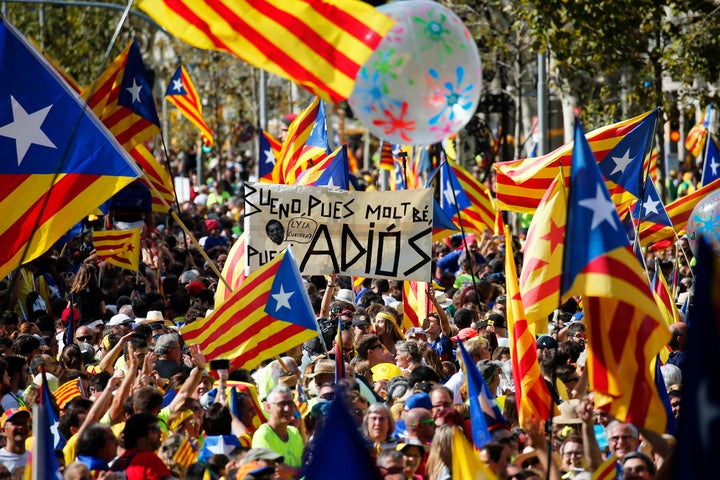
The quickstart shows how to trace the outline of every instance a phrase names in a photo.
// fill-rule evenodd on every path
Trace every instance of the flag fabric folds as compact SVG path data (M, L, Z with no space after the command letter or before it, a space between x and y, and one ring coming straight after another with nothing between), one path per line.
M420 327L425 318L430 310L430 300L427 294L427 282L409 281L403 281L403 300L402 304L403 308L403 331L407 332L409 328L416 327Z
M515 386L515 398L523 401L517 401L517 408L520 426L530 426L532 421L543 422L550 418L552 414L551 408L552 398L543 378L538 361L535 334L530 329L525 314L519 288L510 232L506 230L505 235L506 254L505 270L507 301L506 313L511 352L513 375Z
M294 393L294 400L297 407L302 417L305 417L310 411L307 397L301 384L299 382L296 386Z
M676 437L676 425L674 413L673 413L669 397L662 374L661 369L662 362L661 355L657 355L653 363L654 365L654 374L655 386L664 408L666 416L667 428L667 433Z
M232 288L228 290L224 282L220 281L216 288L214 308L217 309L224 302L229 299L233 292L237 290L243 283L246 277L246 246L245 233L243 232L235 242L228 253L228 256L221 273L222 276Z
M713 110L713 105L709 104L706 108L701 122L695 125L689 130L685 140L685 150L694 157L698 157L702 152L705 147L705 141L707 137L711 121Z
M530 330L535 334L547 332L548 315L560 305L560 286L566 225L567 196L562 174L559 172L542 199L528 229L524 254L524 264L520 278L520 289L524 311Z
M259 138L259 147L260 157L258 160L258 178L262 181L272 181L272 173L282 149L282 144L268 132L263 130Z
M440 206L435 198L433 198L433 211L432 234L432 241L440 241L450 236L460 232L459 228L454 223L451 218Z
M563 299L573 295L582 295L588 333L588 363L589 381L595 393L595 405L621 420L661 433L665 431L666 424L663 406L654 387L651 361L669 339L669 332L663 322L643 272L633 253L623 227L579 122L576 122L567 215L562 288Z
M707 360L716 357L720 343L720 328L717 323L720 318L720 258L712 250L706 237L701 237L698 242L697 263L693 306L689 310L689 335L687 353L687 368L683 371L682 400L683 404L682 419L678 425L677 447L675 453L675 474L672 478L710 478L716 475L717 453L720 446L720 432L717 428L717 413L720 409L720 370L714 362Z
M665 277L661 270L657 257L655 259L655 269L653 277L650 284L657 304L663 319L668 327L673 323L682 321L676 304L670 293Z
M175 462L184 467L187 467L196 462L198 454L193 446L189 436L184 436L183 440L178 448L172 458Z
M674 240L676 234L681 235L686 228L691 213L695 206L708 195L720 188L720 178L710 183L683 197L677 199L666 206L666 211L673 227L666 226L661 223L643 222L640 227L639 237L641 245L646 246L648 243L666 240Z
M613 454L600 465L597 469L592 475L591 480L614 480L619 477L619 473L620 467L617 460L617 457Z
M701 180L701 186L708 184L720 178L720 152L714 139L712 137L708 139Z
M558 172L559 165L569 165L573 149L573 141L547 154L539 157L495 163L494 167L497 173L497 188L496 197L498 208L525 213L533 213ZM653 112L649 111L637 117L597 129L587 134L587 138L596 161L601 161L617 144L645 118ZM565 169L565 185L569 184L569 169Z
M172 205L175 201L175 197L173 181L167 169L161 164L144 144L138 144L130 151L130 155L142 169L146 183L150 182L151 186L149 186L152 198L152 208L153 212L167 213Z
M82 379L78 378L69 381L59 386L54 393L57 405L61 410L65 408L66 404L75 398L82 397L82 391L80 383Z
M0 277L4 277L21 264L41 255L78 222L114 194L130 183L140 174L122 148L93 115L83 109L84 102L64 81L51 65L5 20L0 26L0 69L3 79L0 89L0 147L6 156L0 167L0 208L4 213L0 222Z
M447 215L452 218L455 225L460 226L460 216L462 220L462 225L465 233L472 233L481 234L488 229L493 231L495 223L496 207L488 189L463 168L448 159L441 168L441 206Z
M150 84L149 84L137 41L133 39L113 62L101 75L95 84L85 89L82 94L88 105L123 147L129 151L135 146L149 139L159 132L159 120Z
M25 472L27 478L49 480L62 480L63 476L60 472L56 454L55 454L49 416L52 409L51 405L37 404L33 406L32 420L33 438L31 457L30 461L31 465L29 469L31 472Z
M495 480L497 477L479 457L477 453L465 437L459 427L453 427L452 454L452 476L453 480Z
M137 5L175 37L197 48L225 51L235 55L250 64L291 80L326 100L337 102L350 96L354 86L356 74L394 24L391 19L366 3L358 0L285 0L281 2L266 0L222 0L210 2L199 0L141 0Z
M346 376L343 345L341 332L343 328L342 323L341 316L338 316L338 323L336 336L334 349L335 363L335 383L342 379L346 378Z
M347 145L343 145L332 153L321 159L304 171L299 174L295 183L296 185L319 186L342 189L340 190L350 190L349 163L348 165Z
M317 159L323 158L330 153L325 125L324 103L316 96L309 106L298 115L288 128L288 133L272 173L273 183L284 184L294 184L300 173L314 164Z
M125 230L110 230L93 232L93 244L99 259L106 260L111 264L119 267L137 271L139 267L140 249L140 238L141 228Z
M180 112L194 125L199 129L204 139L208 141L209 145L214 145L214 140L212 132L203 118L202 111L202 103L200 98L185 66L180 65L171 79L164 97L170 102L177 107Z
M366 441L361 437L354 420L345 406L343 400L337 399L333 401L325 423L316 434L314 445L310 457L310 461L305 471L305 478L317 480L334 480L340 477L344 480L380 480L379 472L375 467L375 463L370 455Z
M295 260L290 248L249 275L239 287L205 319L199 319L182 327L181 332L186 343L200 345L207 359L229 358L234 367L251 369L256 367L264 360L285 352L317 335L317 324Z
M491 441L490 430L499 426L507 426L507 422L500 411L494 396L489 389L472 358L463 345L462 341L458 341L458 349L460 350L468 389L468 396L473 443L476 449L480 449L487 443Z
M59 429L59 418L53 407L50 389L47 381L46 374L42 371L39 399L39 404L43 406L46 409L49 427L53 440L52 445L54 449L62 449L65 445L66 441Z

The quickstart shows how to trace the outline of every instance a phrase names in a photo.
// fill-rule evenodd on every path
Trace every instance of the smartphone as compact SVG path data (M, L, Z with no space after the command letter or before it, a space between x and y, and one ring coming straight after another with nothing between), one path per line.
M211 360L209 364L210 371L211 370L228 370L230 366L230 362L229 359L217 359L215 360Z

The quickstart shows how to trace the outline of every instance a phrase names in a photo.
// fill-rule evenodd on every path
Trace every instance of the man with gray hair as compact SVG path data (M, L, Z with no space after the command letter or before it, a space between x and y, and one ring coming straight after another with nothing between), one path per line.
M153 369L157 371L161 378L168 380L178 373L182 373L189 374L191 369L182 363L182 354L180 340L179 336L175 333L166 333L157 338L155 346L155 352L157 359Z
M268 421L260 426L253 434L252 443L252 449L266 448L284 457L284 463L279 463L276 468L276 472L280 478L299 478L302 461L302 455L304 448L304 441L298 429L290 424L295 418L297 407L293 399L293 391L285 385L277 385L270 391L265 402L265 408L268 413Z

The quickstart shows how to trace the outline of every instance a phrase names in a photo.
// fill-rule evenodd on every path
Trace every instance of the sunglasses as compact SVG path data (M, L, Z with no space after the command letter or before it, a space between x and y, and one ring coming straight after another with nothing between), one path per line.
M335 399L335 393L333 392L328 392L330 393L326 393L319 395L319 398L324 400L331 401Z
M77 338L77 340L84 342L88 342L92 340L93 340L93 336L80 336L75 338Z

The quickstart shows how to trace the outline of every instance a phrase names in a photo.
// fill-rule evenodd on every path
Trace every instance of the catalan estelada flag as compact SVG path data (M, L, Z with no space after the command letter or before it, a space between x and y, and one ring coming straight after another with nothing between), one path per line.
M486 230L494 230L496 211L495 204L488 189L475 178L465 169L448 159L440 168L441 178L440 200L442 208L459 228L461 220L464 233L471 233L482 234Z
M259 145L258 174L258 178L262 181L270 182L272 179L272 173L278 158L281 156L282 144L268 132L263 130L259 138Z
M3 80L0 85L0 145L4 158L0 165L0 209L3 213L0 223L0 277L4 277L21 264L40 256L77 223L141 174L127 154L97 118L83 108L84 103L40 53L31 46L20 32L3 20L0 24L0 70Z
M293 255L289 249L251 273L237 290L207 317L185 325L180 331L186 343L200 345L207 359L228 358L234 367L251 369L257 367L263 361L285 352L316 336L318 325Z
M563 182L563 176L559 172L542 199L528 229L525 245L523 266L519 282L524 314L531 332L538 335L548 331L548 315L560 305L560 292L567 206L566 188Z
M350 186L349 167L347 151L347 145L345 144L334 151L329 155L324 158L318 160L317 163L311 166L300 174L296 180L295 185L318 186L322 186L332 188L337 188L343 190L350 190Z
M420 327L431 308L429 299L426 291L428 284L427 282L409 281L403 281L403 331L406 332L413 327Z
M160 131L155 103L137 42L134 38L99 78L96 83L83 91L82 96L87 99L87 104L128 152L138 144L148 140Z
M214 141L213 134L203 118L202 111L202 103L200 98L185 66L180 65L171 79L164 97L170 102L177 107L180 112L194 125L199 129L203 137L208 141L209 145L214 145Z
M170 207L175 201L175 197L173 181L168 171L154 156L144 144L137 144L130 152L131 156L143 170L145 179L151 183L153 188L150 189L152 197L152 209L154 212L167 213Z
M620 420L661 433L665 432L666 422L664 407L654 386L654 373L651 362L669 340L670 334L662 319L643 271L635 256L582 128L577 121L572 159L561 290L563 298L575 295L582 295L588 335L588 364L589 383L595 394L595 405Z
M172 459L180 465L184 467L187 467L196 462L198 453L193 446L189 436L185 435L180 445L173 456Z
M81 380L82 379L78 378L69 381L59 386L53 394L56 400L57 405L61 410L64 409L67 403L76 398L83 396L80 384Z
M526 428L531 426L533 421L543 423L552 416L551 403L551 395L545 383L538 360L535 334L528 327L528 322L525 315L519 288L510 232L506 229L505 234L506 253L505 258L505 272L508 302L506 311L514 382L517 401L519 424Z
M591 480L614 480L618 478L618 474L620 469L617 459L617 457L613 454L601 464L598 468L592 475Z
M228 253L228 257L221 273L232 289L228 289L225 285L225 282L220 281L216 288L214 308L217 309L223 303L229 299L233 292L237 290L243 283L246 277L246 242L244 231L235 242Z
M703 151L708 133L710 127L713 109L713 105L709 104L705 110L701 122L695 125L689 130L685 140L685 148L688 153L697 158Z
M685 196L679 198L667 205L666 210L668 217L672 223L673 227L669 227L661 223L649 222L643 222L640 227L640 232L639 237L641 245L644 246L651 242L657 242L665 240L674 240L676 234L681 235L686 228L690 215L697 204L711 193L720 188L720 178L710 183Z
M253 65L291 80L324 99L335 102L348 98L353 90L356 74L394 24L391 19L367 3L357 0L285 0L278 2L267 0L222 0L209 2L204 0L141 0L137 5L175 37L197 48L226 51Z
M272 174L273 183L293 185L301 173L331 153L328 142L326 126L326 120L324 103L316 96L309 106L298 115L288 128L288 134L284 142L278 159Z
M97 231L93 232L93 244L99 259L106 260L113 265L135 271L139 269L140 247L140 238L141 228L124 230L113 230Z
M543 156L495 163L494 167L497 173L496 197L498 208L525 213L533 213L558 172L560 164L564 166L570 164L573 147L573 141ZM590 144L591 150L597 162L601 161L616 145L646 117L653 112L649 111L637 117L597 129L587 134L587 140ZM565 185L569 184L569 169L565 169Z

